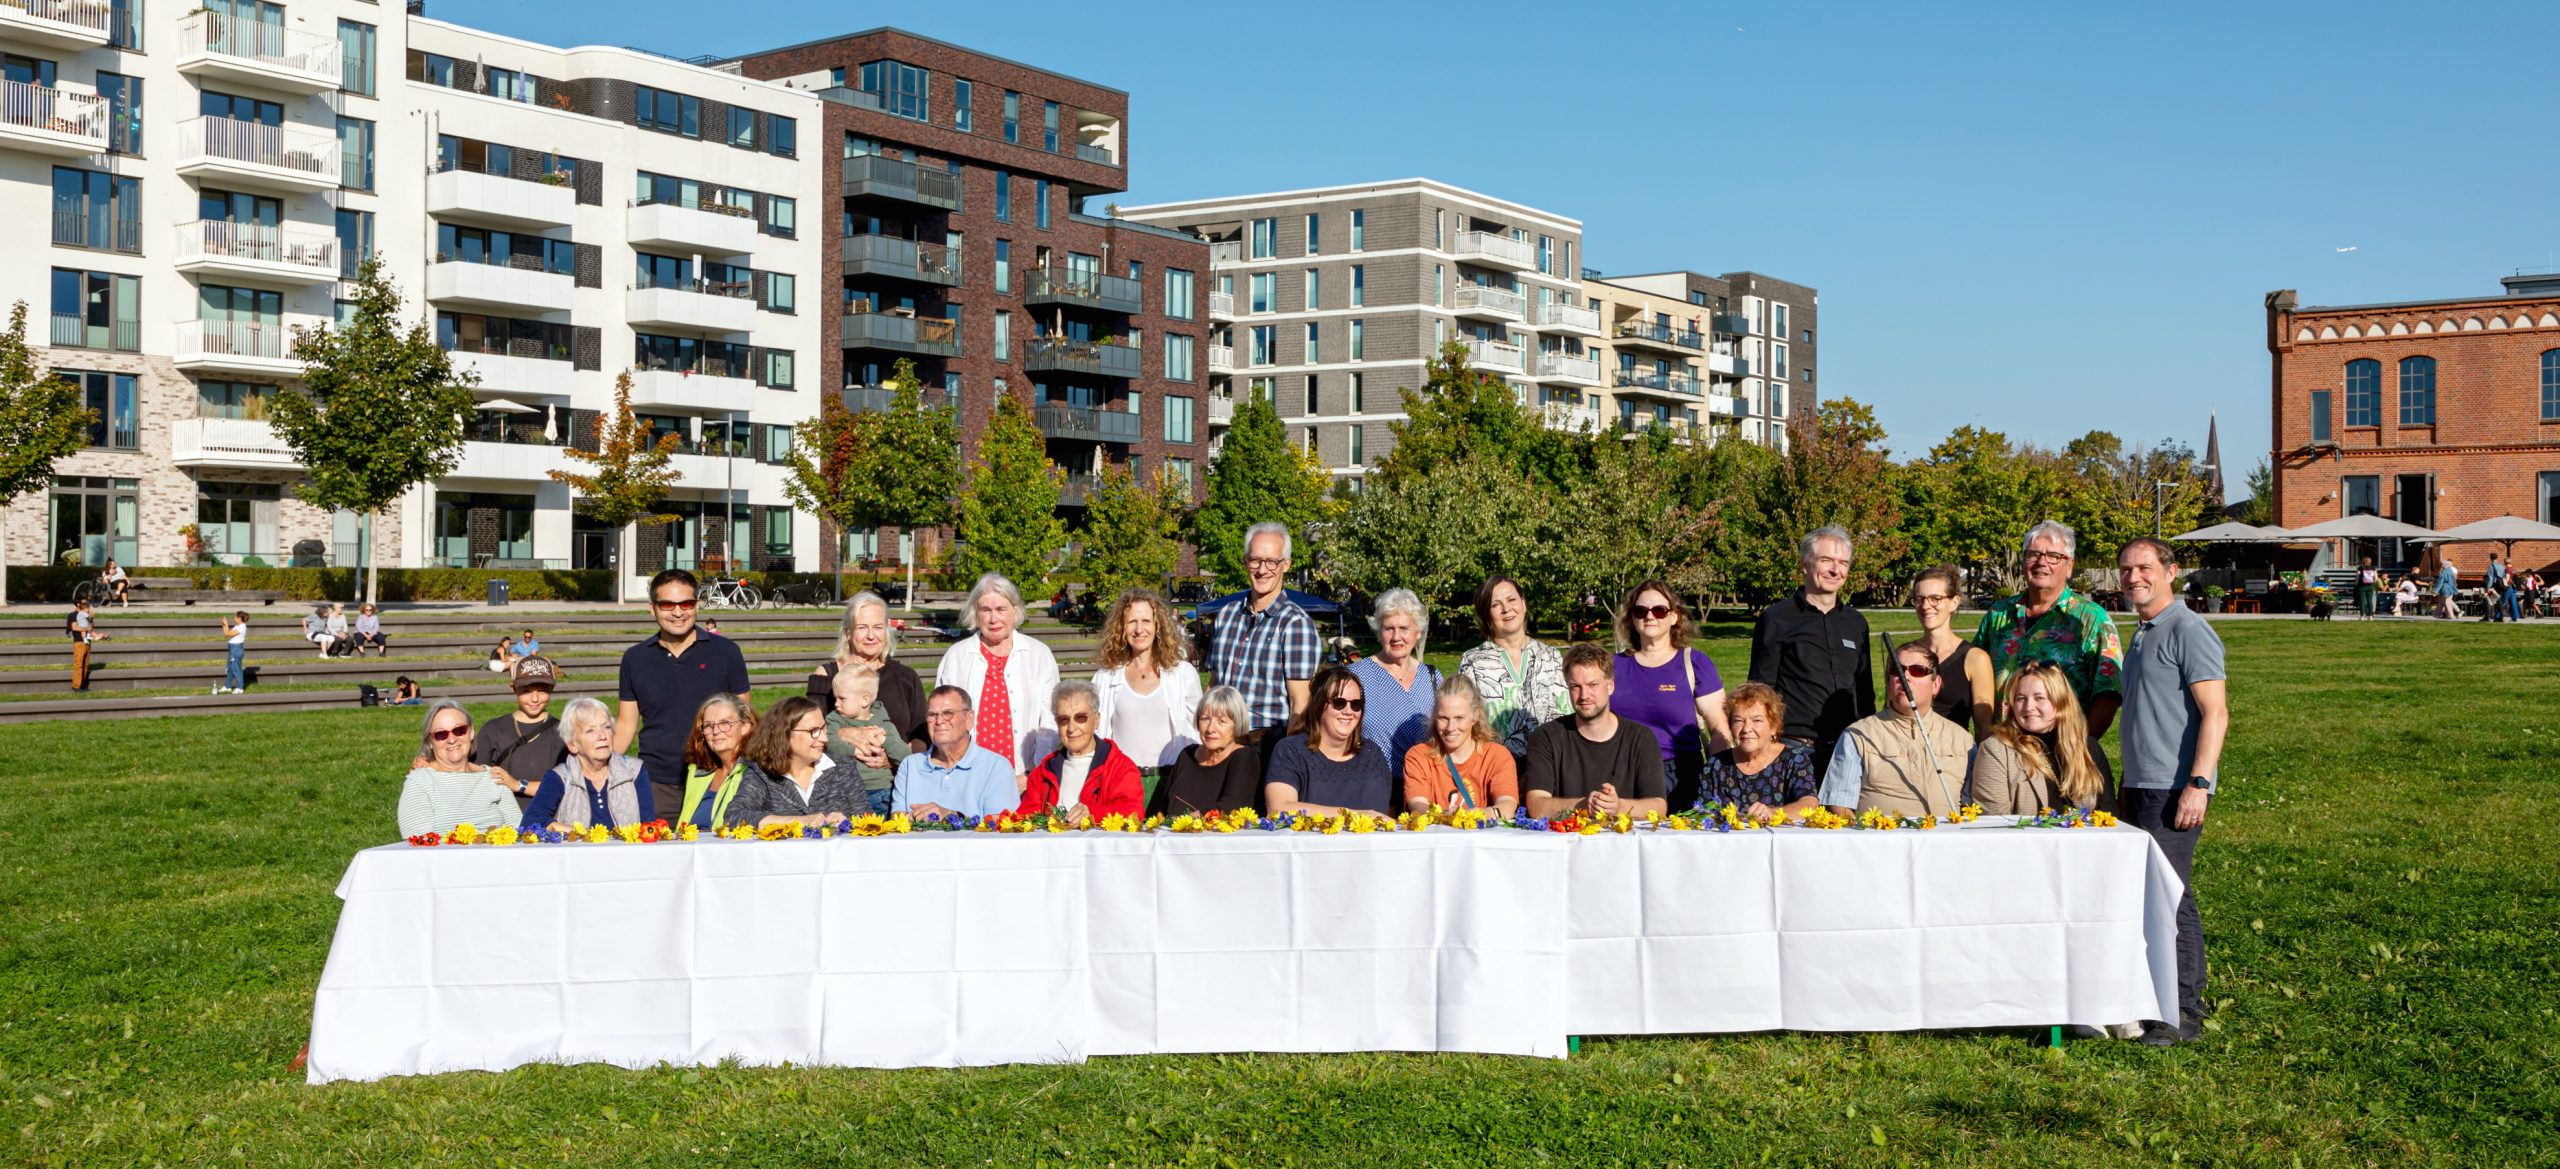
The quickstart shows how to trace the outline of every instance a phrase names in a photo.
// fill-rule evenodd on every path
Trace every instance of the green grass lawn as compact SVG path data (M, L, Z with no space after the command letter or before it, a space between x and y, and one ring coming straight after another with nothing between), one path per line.
M2101 1040L2042 1050L2014 1032L1594 1040L1572 1061L1396 1055L1112 1058L1080 1066L908 1071L550 1068L310 1088L288 1066L302 1045L339 906L331 892L353 850L395 837L391 807L418 728L414 711L356 710L0 727L14 810L0 825L0 1131L9 1161L34 1165L1021 1164L2090 1165L2372 1166L2560 1164L2560 809L2553 763L2560 755L2560 630L2476 625L2225 623L2233 672L2234 736L2197 869L2220 1011L2203 1043L2167 1052ZM1738 674L1746 629L1719 623L1707 649Z

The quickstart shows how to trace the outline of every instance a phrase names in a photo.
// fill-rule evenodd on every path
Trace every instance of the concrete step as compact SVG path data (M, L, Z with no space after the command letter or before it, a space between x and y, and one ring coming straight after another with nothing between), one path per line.
M219 637L176 640L141 640L118 636L91 645L92 664L124 666L131 664L221 659L226 649ZM387 630L394 660L468 653L483 657L499 638L495 633L466 636L404 636L399 630ZM621 631L569 632L537 633L544 653L555 658L573 654L618 653L646 635ZM804 646L832 649L838 634L835 626L798 629L724 631L725 635L745 649ZM0 666L50 665L67 662L70 651L67 641L0 645ZM257 640L253 629L252 657L262 650L280 656L292 651L310 658L316 651L308 644L284 638Z
M546 641L553 632L608 633L634 641L655 629L647 614L634 608L590 611L480 610L449 612L397 609L383 614L384 631L396 639L426 636L512 635L530 626ZM97 627L122 641L220 639L219 614L173 616L107 607L97 613ZM842 610L830 609L766 609L712 613L727 633L761 630L841 629ZM14 612L0 617L0 638L67 639L61 634L66 605L24 616ZM305 607L290 612L251 616L252 642L297 638ZM957 611L929 609L919 614L892 613L892 618L916 626L958 629ZM1024 632L1043 637L1085 630L1035 615L1021 625ZM915 636L931 636L918 628Z

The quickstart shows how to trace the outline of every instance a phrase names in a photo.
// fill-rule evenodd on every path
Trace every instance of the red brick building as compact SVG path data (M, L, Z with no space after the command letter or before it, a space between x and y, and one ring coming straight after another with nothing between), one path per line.
M2351 306L2301 306L2292 289L2267 294L2267 342L2271 353L2275 523L2287 529L2365 511L2440 530L2506 514L2560 523L2560 277L2508 277L2506 295ZM2560 566L2560 542L2516 544L2515 563L2549 573ZM2431 547L2386 542L2379 551L2385 566L2434 566ZM2446 549L2465 577L2477 576L2497 545L2465 544Z
M972 453L1000 391L1032 406L1052 459L1070 474L1059 501L1072 522L1086 501L1094 473L1106 465L1180 473L1198 498L1207 473L1207 243L1192 235L1084 213L1087 200L1125 190L1130 153L1125 92L892 29L879 29L747 55L734 63L747 76L814 90L826 100L823 136L826 270L841 273L840 310L829 311L823 376L857 411L885 405L879 386L900 358L913 359L930 395L939 388L959 405L964 453Z

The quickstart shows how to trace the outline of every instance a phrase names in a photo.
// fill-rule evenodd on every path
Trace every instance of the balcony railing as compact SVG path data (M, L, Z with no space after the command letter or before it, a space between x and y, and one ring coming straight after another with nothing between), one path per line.
M141 252L139 218L83 209L59 210L54 213L52 242L59 245L132 253ZM0 0L0 6L5 6L5 0Z
M1451 252L1459 260L1502 267L1530 268L1535 266L1535 252L1532 243L1489 232L1468 231L1457 233Z
M1123 345L1090 343L1055 337L1034 339L1025 346L1022 366L1025 371L1051 371L1121 378L1135 378L1140 376L1141 357L1136 348Z
M201 257L278 264L311 270L322 275L334 275L339 271L338 242L334 235L304 231L286 231L278 226L202 220L176 225L176 259L183 261Z
M1035 422L1045 436L1063 439L1120 443L1140 442L1143 430L1141 417L1136 413L1054 404L1043 404L1034 408Z
M947 172L923 168L913 162L876 155L857 155L843 161L842 193L846 196L876 195L953 210L960 209L962 194L959 178Z
M1687 395L1699 395L1703 392L1697 377L1683 373L1669 373L1647 370L1622 370L1615 374L1614 385L1621 388L1645 389Z
M960 352L956 321L944 318L916 317L900 313L858 311L845 314L840 321L840 342L844 348L873 348L928 355L955 356Z
M1078 507L1087 505L1099 489L1099 477L1090 473L1069 473L1064 476L1060 484L1059 501L1060 506Z
M886 413L895 405L895 393L885 387L847 387L843 392L845 405L853 413ZM927 410L948 408L953 405L951 395L942 389L922 390L919 395L919 406Z
M1600 365L1596 358L1577 356L1560 353L1542 353L1539 358L1538 371L1540 377L1595 382L1599 381Z
M1595 309L1559 302L1551 302L1540 306L1537 315L1537 324L1543 328L1576 330L1596 334L1600 331L1600 315Z
M1218 345L1210 345L1207 352L1207 367L1214 373L1231 372L1235 366L1235 354L1232 346Z
M273 125L209 116L183 120L178 124L181 162L199 159L217 159L302 172L335 185L340 172L338 142L333 135L309 127Z
M574 355L566 344L555 345L540 338L528 337L485 337L474 339L458 339L445 349L447 353L521 358L530 360L571 361Z
M177 357L210 356L281 360L288 356L290 340L287 329L279 323L198 320L180 322L177 327Z
M1467 342L1470 364L1512 372L1522 372L1525 366L1524 352L1521 346L1470 338Z
M15 9L27 19L48 24L59 25L98 37L109 37L111 5L105 0L0 0L0 8Z
M1725 313L1717 313L1712 316L1711 328L1717 333L1734 336L1748 335L1753 331L1749 319L1741 314Z
M640 371L674 373L694 376L744 379L750 376L750 363L746 355L696 354L688 358L672 357L643 352L638 354L635 364Z
M1119 165L1114 153L1105 147L1079 143L1076 148L1076 155L1080 160L1110 166Z
M38 131L94 142L98 150L105 150L110 118L110 102L96 95L62 90L11 80L0 82L0 125L23 130Z
M1036 270L1029 272L1025 298L1026 304L1058 303L1127 314L1141 312L1142 289L1138 281L1123 277L1071 272L1064 273Z
M1245 244L1241 241L1226 241L1212 243L1212 264L1241 264L1247 260Z
M946 245L925 243L881 235L857 235L843 239L843 271L849 275L882 275L946 286L956 286L962 280L962 254Z
M1524 314L1525 298L1519 293L1484 285L1463 282L1456 289L1452 301L1453 307L1460 310L1497 314L1517 319Z
M1209 313L1212 318L1232 318L1236 317L1234 297L1232 293L1212 291L1209 295Z
M340 45L337 39L266 22L200 10L180 22L178 56L207 53L234 58L281 70L332 78L340 76Z
M1214 427L1231 425L1236 408L1235 399L1230 396L1213 396L1208 399L1207 416L1209 424Z
M1619 325L1617 336L1622 339L1645 341L1691 349L1704 349L1707 341L1702 334L1662 323L1639 320L1632 320Z
M744 280L715 281L696 277L663 277L652 275L646 268L630 287L635 291L650 290L672 291L735 299L754 299L752 282Z
M118 321L105 325L91 325L80 314L54 313L51 317L50 344L54 347L81 348L127 352L139 351L139 321Z

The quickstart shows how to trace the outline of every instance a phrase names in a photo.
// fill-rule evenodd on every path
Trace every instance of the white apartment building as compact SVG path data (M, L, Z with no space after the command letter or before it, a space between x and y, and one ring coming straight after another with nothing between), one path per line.
M480 380L472 440L453 475L415 491L381 517L381 564L489 567L776 567L814 560L817 521L788 507L779 460L794 425L815 413L823 302L804 311L799 298L820 288L821 240L796 219L821 189L821 160L797 142L821 117L814 95L626 49L546 47L419 17L365 0L8 0L0 5L0 210L9 265L0 269L0 304L24 300L41 360L84 386L96 418L90 448L60 463L55 487L9 506L6 550L13 561L234 562L356 564L356 521L297 501L293 457L263 420L265 398L298 375L289 334L341 312L342 281L366 255L379 256L408 305ZM634 372L634 409L686 442L670 510L683 520L621 541L588 523L546 471L573 467L559 447L591 444L622 370Z

